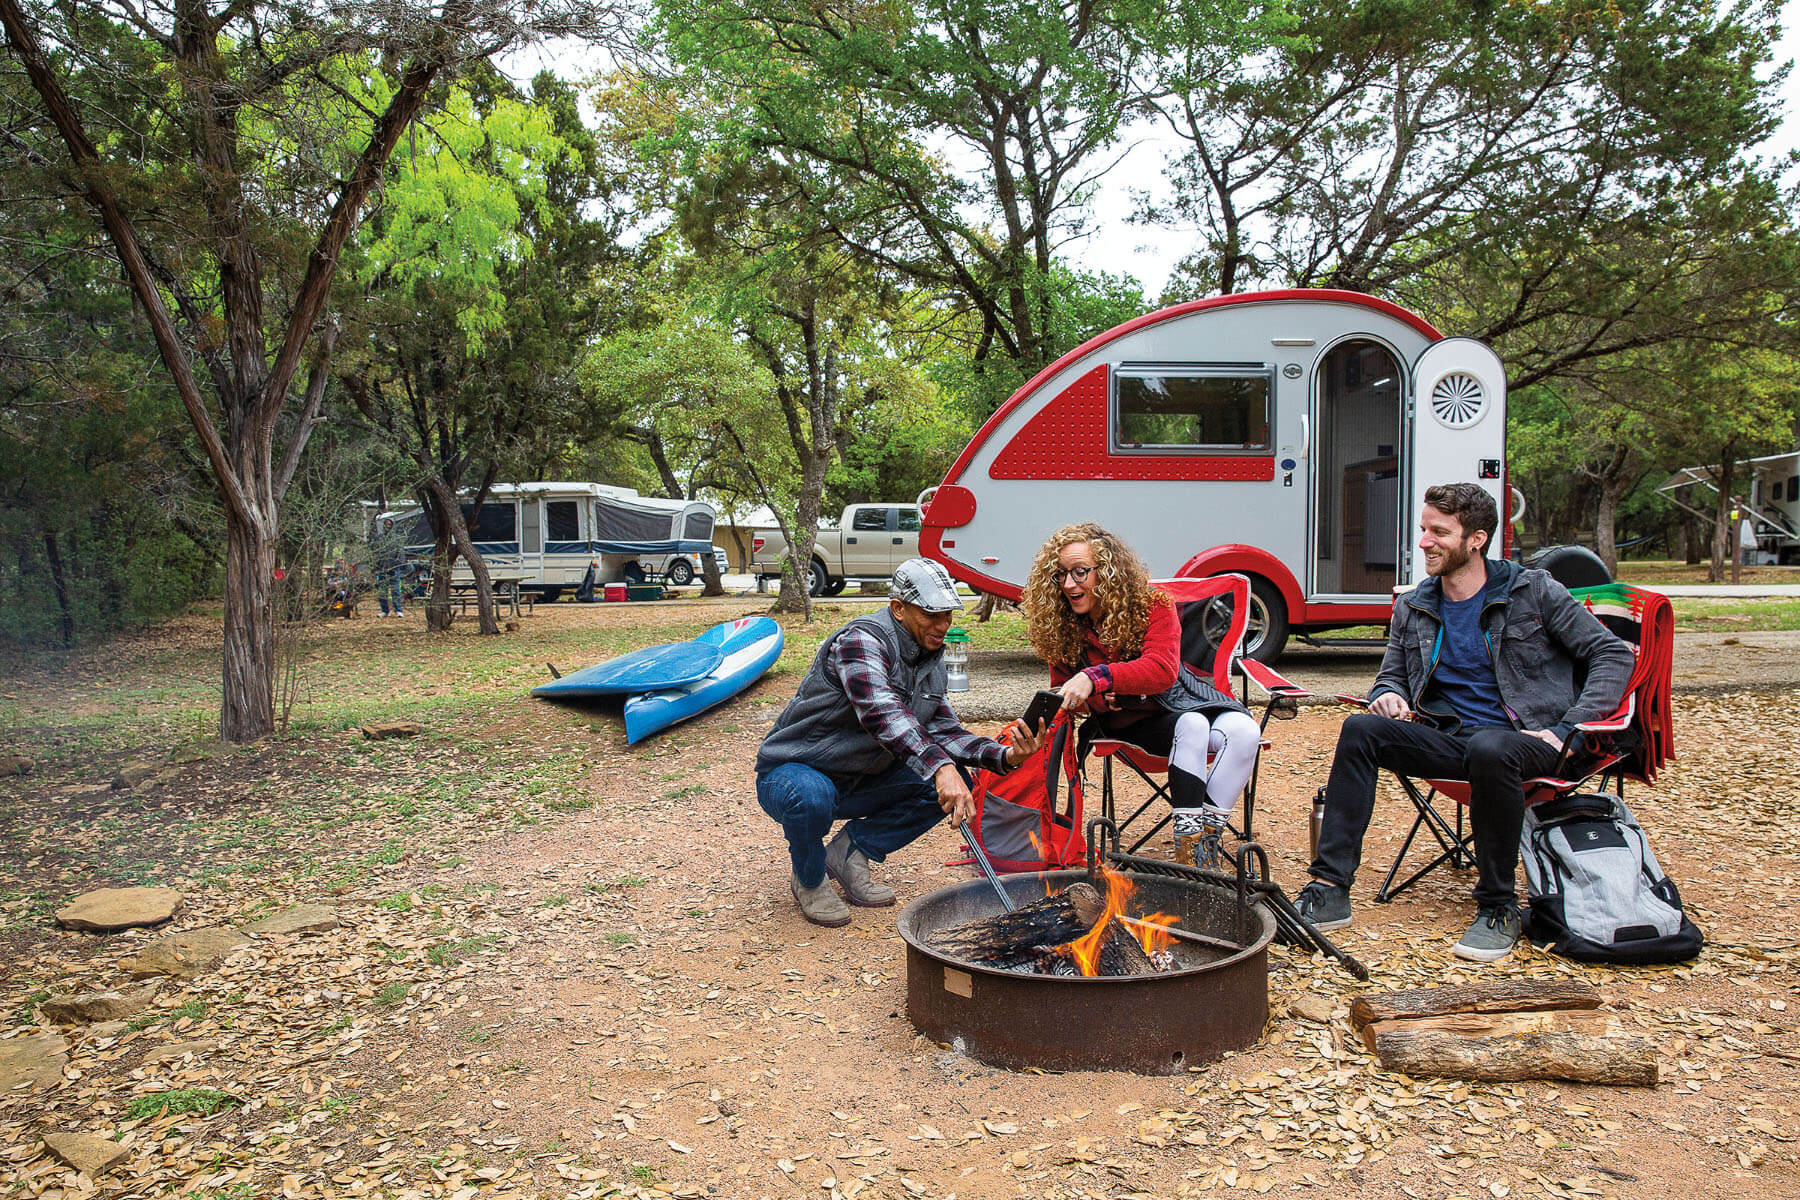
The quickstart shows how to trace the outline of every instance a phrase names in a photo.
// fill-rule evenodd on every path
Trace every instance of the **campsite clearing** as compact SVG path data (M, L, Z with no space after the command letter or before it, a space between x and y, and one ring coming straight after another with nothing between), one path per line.
M172 930L249 922L301 901L335 906L335 930L254 940L189 980L174 979L121 1027L71 1029L60 1083L0 1097L0 1192L132 1195L191 1189L200 1195L1066 1197L1330 1191L1342 1196L1777 1196L1799 1191L1800 939L1790 915L1800 896L1795 745L1800 743L1800 635L1701 633L1682 640L1676 671L1712 675L1703 691L1677 690L1677 762L1657 787L1628 794L1710 943L1694 965L1594 971L1528 951L1497 968L1475 969L1448 954L1468 916L1467 877L1440 873L1387 907L1366 902L1401 832L1399 797L1384 797L1344 942L1375 971L1367 986L1324 962L1274 951L1268 1036L1254 1049L1178 1077L1010 1073L978 1065L918 1036L904 1018L904 961L891 910L861 910L843 931L807 926L792 909L779 833L753 802L750 758L835 615L826 605L758 686L701 718L628 750L616 708L566 709L525 698L549 659L565 670L760 609L755 596L697 604L540 606L515 635L426 637L416 620L324 622L313 631L292 735L247 749L208 740L217 702L216 618L197 614L105 648L10 669L0 691L0 750L34 759L32 774L0 779L0 1037L23 1045L49 992L101 990L126 980L119 962ZM1472 982L1500 975L1589 981L1658 1052L1663 1082L1652 1090L1412 1079L1379 1070L1347 1020L1349 999L1363 991ZM1322 779L1341 712L1323 705L1273 729L1258 813L1280 880L1300 883L1306 798ZM74 893L130 883L177 887L186 904L166 928L102 936L57 930L50 914ZM966 874L942 829L880 869L905 901ZM130 1149L90 1190L39 1139L47 1128L106 1135ZM373 742L357 724L420 720L423 736ZM1300 683L1322 687L1301 650L1282 664ZM1005 655L990 661L1022 687L1037 673ZM1347 667L1371 677L1375 653L1365 650ZM1753 658L1758 672L1746 688L1733 666Z

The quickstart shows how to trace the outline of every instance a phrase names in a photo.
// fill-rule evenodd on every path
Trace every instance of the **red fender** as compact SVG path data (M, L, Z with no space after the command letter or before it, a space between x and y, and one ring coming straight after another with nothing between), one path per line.
M1299 583L1284 563L1266 550L1248 544L1225 544L1202 551L1185 562L1177 572L1178 576L1202 577L1231 572L1262 577L1278 589L1285 604L1290 625L1298 624L1304 619L1305 601Z

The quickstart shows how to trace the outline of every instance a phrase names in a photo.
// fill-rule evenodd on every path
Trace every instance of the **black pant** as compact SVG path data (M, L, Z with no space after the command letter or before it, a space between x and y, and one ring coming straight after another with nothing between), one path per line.
M1477 871L1474 899L1482 906L1515 901L1515 874L1524 808L1522 781L1553 769L1559 753L1545 741L1509 729L1485 728L1462 734L1448 734L1418 723L1359 713L1348 718L1342 727L1328 780L1317 857L1309 869L1314 877L1348 888L1360 863L1362 843L1373 812L1378 769L1389 769L1411 777L1468 780L1471 786L1470 815Z

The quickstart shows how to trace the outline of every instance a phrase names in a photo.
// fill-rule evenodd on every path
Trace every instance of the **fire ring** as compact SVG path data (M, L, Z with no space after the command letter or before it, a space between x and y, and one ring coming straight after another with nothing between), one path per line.
M928 945L933 932L1000 912L1000 904L987 880L972 880L934 891L910 903L899 916L898 929L907 945L907 1016L920 1032L982 1062L1011 1069L1122 1070L1150 1074L1176 1074L1257 1042L1267 1021L1267 950L1277 923L1264 904L1241 905L1232 890L1199 881L1127 871L1144 905L1178 916L1181 928L1222 946L1183 944L1175 968L1155 974L1123 977L1070 977L1001 970L948 957ZM1082 870L1010 875L1001 882L1014 902L1024 904L1088 877Z

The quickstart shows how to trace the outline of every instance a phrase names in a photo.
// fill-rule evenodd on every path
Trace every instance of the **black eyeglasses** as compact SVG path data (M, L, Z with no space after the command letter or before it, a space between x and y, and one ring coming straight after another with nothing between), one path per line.
M1064 569L1060 568L1052 571L1052 578L1056 585L1060 586L1069 578L1073 578L1077 584L1085 583L1092 574L1096 568L1089 566Z

